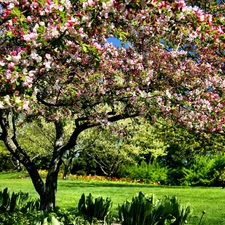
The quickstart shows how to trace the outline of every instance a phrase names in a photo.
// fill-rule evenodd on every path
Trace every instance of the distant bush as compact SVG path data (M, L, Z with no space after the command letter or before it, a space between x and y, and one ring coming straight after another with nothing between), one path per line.
M121 174L121 176L126 177L128 177L133 180L139 180L148 183L156 183L167 184L168 176L168 168L166 167L161 167L159 163L157 162L153 162L151 165L150 163L148 164L144 161L142 161L140 165L126 166Z
M191 165L190 168L183 168L184 177L182 179L182 184L184 185L197 186L222 186L224 185L224 181L225 161L225 156L224 154L220 154L212 157L208 156L197 156L195 160Z

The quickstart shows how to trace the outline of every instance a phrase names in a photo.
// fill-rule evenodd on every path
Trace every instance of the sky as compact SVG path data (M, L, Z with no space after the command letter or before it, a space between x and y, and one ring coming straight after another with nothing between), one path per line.
M114 46L118 47L122 47L122 42L118 39L114 37L111 37L107 39L110 44L111 42ZM125 45L125 48L128 48L129 44L128 41Z

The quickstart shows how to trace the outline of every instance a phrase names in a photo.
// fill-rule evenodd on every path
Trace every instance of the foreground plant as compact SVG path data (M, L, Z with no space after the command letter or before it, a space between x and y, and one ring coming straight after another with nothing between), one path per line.
M85 194L82 194L81 198L79 201L78 205L78 209L79 211L90 224L95 220L97 219L98 220L104 221L107 216L109 216L111 206L112 206L111 200L108 198L104 199L101 197L95 198L95 200L91 194L89 194L86 198Z
M20 211L25 213L26 212L30 212L35 211L39 209L40 201L31 199L28 193L21 192L15 193L14 192L10 193L8 190L8 188L6 188L2 191L0 191L0 212L5 212L9 211L11 213Z
M202 220L204 216L206 213L205 209L204 211L203 209L202 214L198 225L201 225Z
M122 220L122 225L157 225L155 224L162 225L166 224L169 225L182 225L186 224L188 219L190 215L190 206L184 207L180 204L175 196L171 198L167 197L167 196L161 199L156 199L154 195L150 197L145 196L142 192L139 192L138 196L133 197L131 202L127 200L122 206L119 206L119 217L121 222Z
M72 151L81 132L91 127L104 126L121 119L139 116L147 116L152 122L159 116L171 119L192 129L223 132L225 102L224 97L225 84L224 75L224 26L223 7L206 12L197 7L192 7L183 0L169 1L162 1L134 0L128 1L106 0L101 1L93 0L84 1L74 0L1 0L0 9L0 53L0 138L14 157L25 166L40 197L40 208L45 211L54 211L57 188L57 178L63 155L68 151ZM33 120L40 122L42 116L45 121L54 124L55 131L51 158L46 181L42 180L34 162L18 140L18 128L25 129L27 123ZM106 41L113 36L121 40L122 45L119 49ZM73 122L73 128L68 138L65 138L65 126L68 120ZM124 136L125 132L122 128L119 134ZM125 43L129 45L126 49Z

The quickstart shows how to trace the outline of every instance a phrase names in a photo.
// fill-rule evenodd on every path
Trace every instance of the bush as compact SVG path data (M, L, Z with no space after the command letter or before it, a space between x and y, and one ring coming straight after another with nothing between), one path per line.
M180 185L182 182L182 178L184 177L184 173L183 169L179 167L180 168L175 168L177 169L173 168L168 170L168 184L173 185Z
M124 177L129 177L130 179L134 179L142 181L149 183L154 182L152 183L156 183L160 182L162 184L166 184L167 182L168 177L167 176L168 172L168 168L166 167L161 167L159 163L157 162L156 161L151 164L150 163L148 164L144 161L142 161L140 165L129 166L125 167L123 172L121 175Z
M224 154L220 154L212 157L208 156L197 156L194 163L192 164L191 164L190 168L183 168L184 177L182 180L182 184L184 185L199 186L214 186L223 185L224 178L223 177L225 165L225 156Z

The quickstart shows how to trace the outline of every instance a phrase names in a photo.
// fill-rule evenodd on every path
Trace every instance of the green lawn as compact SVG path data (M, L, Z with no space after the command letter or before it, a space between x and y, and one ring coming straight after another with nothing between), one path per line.
M188 224L198 225L203 211L204 209L206 212L201 225L225 225L225 189L219 188L189 187L158 186L153 186L141 184L133 184L114 182L86 181L77 180L73 181L67 180L59 180L57 196L57 206L64 208L76 207L82 193L88 194L91 193L95 197L101 196L104 197L110 197L114 203L113 206L114 209L126 199L130 199L140 191L141 191L145 194L154 194L159 198L166 195L171 196L176 195L183 205L189 204L193 210L191 219ZM10 174L0 173L0 189L7 187L12 191L17 191L21 190L25 192L29 192L32 196L37 197L36 193L29 178L21 179L15 179L19 174Z

